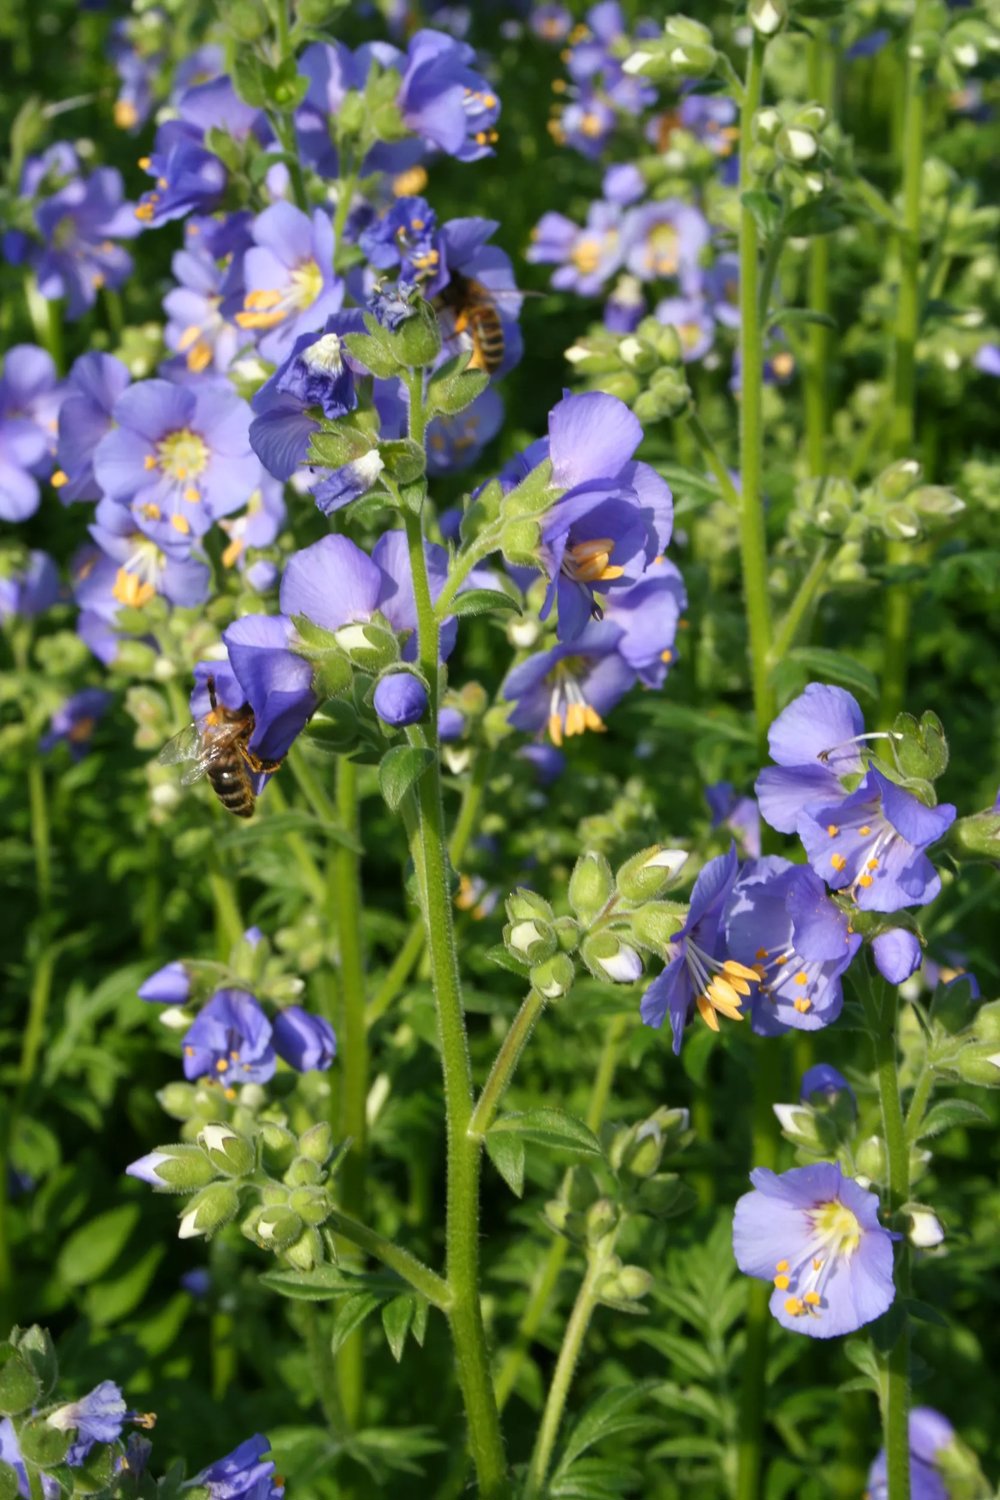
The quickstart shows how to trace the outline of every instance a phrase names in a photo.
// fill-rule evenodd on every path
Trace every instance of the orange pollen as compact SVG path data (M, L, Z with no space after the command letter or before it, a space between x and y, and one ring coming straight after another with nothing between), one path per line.
M834 869L839 872L845 868L847 861L845 856L839 853L834 853L831 858L831 864Z
M831 823L827 827L827 832L830 837L835 837L840 833L840 828L836 825Z
M59 469L52 474L50 482L53 487L57 489L63 487L68 481L68 476L63 470Z
M868 836L872 832L870 825L867 824L860 827L858 831L861 836Z

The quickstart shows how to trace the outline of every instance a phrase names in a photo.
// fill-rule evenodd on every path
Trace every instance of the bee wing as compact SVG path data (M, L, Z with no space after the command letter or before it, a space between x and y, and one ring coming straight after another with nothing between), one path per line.
M203 778L213 764L229 752L235 730L233 725L207 726L192 723L164 745L159 754L158 761L163 764L194 763L181 776L181 785L190 785Z
M164 744L157 757L158 764L171 765L198 759L201 748L202 734L198 725L192 722Z

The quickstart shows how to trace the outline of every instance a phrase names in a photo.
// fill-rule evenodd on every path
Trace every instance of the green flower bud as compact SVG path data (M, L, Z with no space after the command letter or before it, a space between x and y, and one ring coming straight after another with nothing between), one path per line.
M257 1242L263 1247L282 1252L300 1237L304 1227L301 1217L287 1208L270 1206L262 1209L256 1220L255 1231Z
M250 0L239 0L239 3L227 7L226 23L236 40L245 44L253 43L263 37L268 29L268 20L259 7Z
M767 106L757 111L753 118L751 127L753 143L765 146L773 146L783 123L780 112L772 106Z
M561 999L571 988L575 978L575 967L571 958L565 953L557 953L546 960L533 966L529 976L532 988L547 1000Z
M585 1221L585 1231L587 1242L593 1246L598 1245L617 1225L619 1216L617 1207L607 1198L599 1198L586 1210Z
M677 1174L669 1173L652 1177L641 1182L630 1203L635 1211L655 1218L667 1218L686 1211L695 1203L695 1193Z
M0 1368L0 1415L5 1417L16 1416L34 1406L41 1393L41 1382L33 1369L7 1343L0 1352L0 1357L6 1361Z
M290 1210L297 1214L309 1225L315 1226L323 1223L330 1215L331 1207L327 1194L323 1189L313 1186L302 1186L297 1188L290 1194L288 1202Z
M550 924L538 919L526 919L506 924L503 931L503 940L509 952L520 961L534 964L542 962L554 954L557 946L556 936Z
M538 563L541 534L539 525L533 521L512 521L504 526L501 536L500 547L505 560L514 566L538 567Z
M791 121L792 125L818 133L825 128L828 118L827 112L819 103L809 103L795 110Z
M623 864L617 872L616 885L622 897L630 901L646 901L656 896L674 880L689 856L686 851L655 845L640 851Z
M588 383L588 390L600 391L613 396L630 405L640 394L641 388L639 380L635 374L623 369L609 374L591 378Z
M388 342L391 349L401 364L410 368L421 368L432 364L441 351L441 333L437 317L432 307L422 298L413 303L414 315L405 319L394 332L389 334Z
M975 1012L972 1027L973 1034L980 1041L1000 1044L1000 1000L979 1005Z
M307 1227L301 1236L284 1250L284 1256L291 1266L302 1271L312 1270L324 1260L322 1238L315 1228Z
M819 1150L823 1144L820 1129L813 1109L807 1105L795 1104L774 1104L773 1109L785 1137L794 1144L813 1151Z
M171 1144L156 1149L130 1166L129 1174L163 1192L187 1192L204 1187L215 1181L219 1171L206 1154L195 1145Z
M1000 813L990 808L956 820L946 836L947 847L958 858L984 858L992 860L1000 860Z
M252 1171L256 1164L256 1154L251 1143L227 1125L219 1123L208 1123L197 1136L198 1143L216 1170L233 1177L242 1177Z
M860 1143L855 1150L855 1163L858 1175L876 1183L886 1181L887 1161L885 1144L881 1137L873 1135Z
M589 925L614 894L614 882L610 866L603 854L594 851L583 854L578 858L569 882L568 895L571 907L582 924Z
M190 1201L180 1219L178 1237L184 1239L202 1236L208 1238L233 1219L239 1208L239 1194L237 1189L229 1184L216 1183L204 1189Z
M921 536L921 524L916 512L906 504L898 503L888 508L884 513L882 519L882 528L885 534L890 540L903 541L913 541Z
M539 894L529 889L519 887L509 895L505 904L508 916L512 923L538 918L547 923L554 921L554 912L550 903Z
M748 154L749 170L751 178L763 180L770 176L777 166L777 157L774 148L768 145L760 144L752 146Z
M647 1295L654 1283L654 1277L642 1267L627 1265L611 1271L606 1279L602 1278L597 1285L597 1293L601 1300L616 1302L630 1302L640 1300Z
M550 1228L557 1234L575 1238L575 1234L571 1234L571 1228L575 1228L576 1218L568 1203L561 1199L555 1199L547 1202L543 1210L543 1217Z
M641 977L643 969L642 961L637 951L619 938L616 934L608 931L602 931L585 937L580 949L580 956L596 979L618 983L632 983Z
M576 951L580 940L580 927L572 917L563 916L556 919L553 925L560 948L564 953L572 953Z
M683 909L679 910L668 904L654 902L642 906L629 916L635 939L660 953L669 944L684 925L686 914Z
M785 161L798 165L803 165L813 160L819 152L819 141L812 131L796 126L784 126L775 140L775 148L779 156ZM764 6L771 4L773 0L761 0Z
M18 1429L17 1437L23 1460L28 1464L43 1470L52 1469L63 1461L70 1444L72 1434L70 1430L63 1431L50 1425L44 1416L35 1416Z
M394 633L385 627L368 622L354 622L341 627L335 634L336 644L356 666L369 673L379 672L399 660L399 647Z
M327 1122L322 1121L310 1127L299 1136L298 1148L301 1155L322 1166L329 1160L333 1146L333 1139L331 1127Z
M907 501L923 519L943 523L965 510L965 503L951 490L944 486L929 485L919 487L910 494Z
M618 355L623 365L641 375L650 373L659 363L658 352L655 346L641 337L636 332L622 337L618 346Z
M611 335L592 335L581 339L565 351L564 357L572 365L575 372L583 376L600 376L613 373L619 368L620 362L618 345Z
M290 1187L309 1187L321 1182L323 1175L322 1168L319 1163L302 1156L298 1156L293 1161L283 1176L284 1183Z
M282 1172L287 1169L297 1152L298 1142L292 1131L273 1121L265 1119L260 1121L260 1131L263 1148L264 1164L273 1171Z
M899 459L883 471L874 482L874 487L890 502L900 500L906 497L922 478L923 468L916 459Z
M646 390L640 393L633 404L633 411L641 423L654 423L668 417L672 418L680 416L691 407L692 397L686 376L681 367L662 367L654 373Z
M950 1065L965 1082L979 1086L991 1088L1000 1088L1000 1049L993 1041L964 1047Z

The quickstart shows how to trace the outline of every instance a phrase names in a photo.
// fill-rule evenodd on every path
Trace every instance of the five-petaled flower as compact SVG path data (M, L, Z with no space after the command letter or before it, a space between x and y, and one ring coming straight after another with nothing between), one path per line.
M769 1307L774 1317L787 1329L821 1339L851 1333L881 1316L894 1300L892 1234L878 1223L878 1197L844 1175L835 1163L819 1163L778 1174L760 1167L749 1174L754 1189L737 1200L733 1228L733 1245L737 1264L744 1273L774 1283Z

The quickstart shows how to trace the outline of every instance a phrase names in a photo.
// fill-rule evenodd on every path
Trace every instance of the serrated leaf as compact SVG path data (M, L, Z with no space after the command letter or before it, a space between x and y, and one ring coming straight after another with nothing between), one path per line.
M415 1298L408 1294L404 1294L385 1304L381 1314L383 1327L391 1351L396 1362L400 1362L409 1330L413 1320L415 1308Z
M520 1198L523 1194L524 1181L525 1151L524 1143L520 1136L510 1132L502 1132L495 1135L491 1129L485 1139L486 1150L491 1160L513 1193Z
M399 1294L401 1281L390 1273L370 1273L354 1272L329 1264L323 1263L306 1272L288 1269L270 1271L260 1274L260 1282L269 1289L294 1300L323 1301L340 1296L352 1296L368 1292L381 1301Z
M383 758L379 767L379 784L382 795L391 811L397 811L408 792L422 775L426 773L435 762L434 752L427 748L416 746L398 746L389 750Z
M952 1128L986 1123L990 1123L990 1117L978 1104L962 1099L941 1100L932 1106L922 1122L917 1139L924 1139L938 1135Z
M331 1351L335 1356L349 1337L368 1317L380 1304L383 1299L378 1295L367 1291L347 1296L339 1305L334 1316L331 1334Z
M585 1123L559 1109L545 1107L501 1116L487 1134L487 1142L493 1135L514 1134L524 1141L529 1141L552 1148L569 1150L589 1156L600 1156L602 1152L599 1140Z
M492 612L511 612L517 614L522 614L521 605L506 592L482 588L475 588L458 595L451 606L451 614L458 616L474 616Z
M554 1477L564 1476L586 1451L607 1438L652 1425L652 1420L647 1416L638 1416L633 1409L640 1401L644 1401L657 1384L652 1381L645 1381L604 1392L586 1408L569 1433Z

